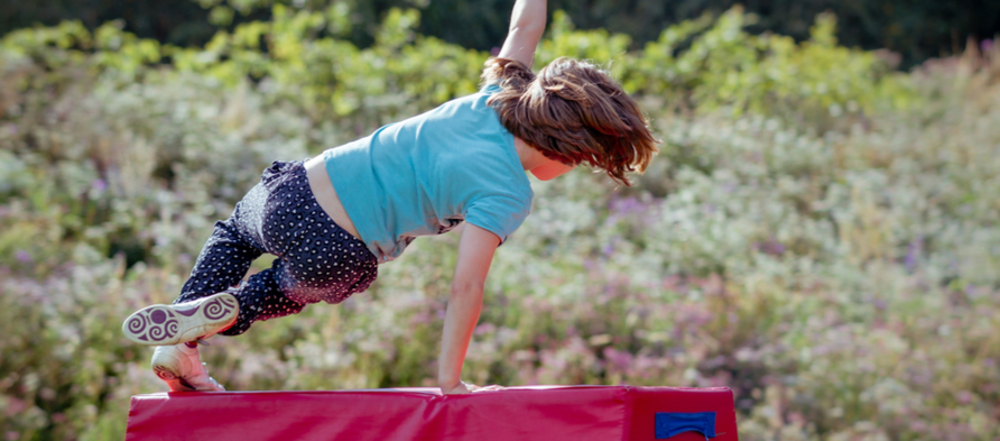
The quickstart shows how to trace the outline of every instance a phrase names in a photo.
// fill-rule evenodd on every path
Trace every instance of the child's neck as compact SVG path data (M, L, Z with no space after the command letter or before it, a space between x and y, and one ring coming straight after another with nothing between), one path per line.
M546 157L538 150L532 147L525 141L515 136L515 148L521 161L524 170L529 171L538 179L544 181L550 180L563 175L572 170L575 166L566 165L552 159Z
M547 158L537 150L521 138L514 136L514 146L524 170L528 171L536 168L547 162Z

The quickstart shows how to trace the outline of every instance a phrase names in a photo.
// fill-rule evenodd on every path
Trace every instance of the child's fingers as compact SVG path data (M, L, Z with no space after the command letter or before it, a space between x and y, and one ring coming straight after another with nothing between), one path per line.
M468 394L474 391L477 387L477 386L463 382L459 382L457 385L449 387L441 387L442 394L449 395Z

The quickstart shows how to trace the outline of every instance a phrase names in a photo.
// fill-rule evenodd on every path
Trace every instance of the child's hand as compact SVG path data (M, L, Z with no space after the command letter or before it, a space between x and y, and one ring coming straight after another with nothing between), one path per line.
M463 382L459 382L456 386L446 389L442 387L442 392L446 395L451 395L498 391L505 389L504 387L497 385L490 385L482 387L472 384Z

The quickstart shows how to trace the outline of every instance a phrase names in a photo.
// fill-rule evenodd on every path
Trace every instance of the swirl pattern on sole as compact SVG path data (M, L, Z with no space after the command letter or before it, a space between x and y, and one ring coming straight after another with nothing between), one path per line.
M171 338L177 334L179 324L176 320L172 320L161 326L155 326L151 327L148 334L148 338L153 341L159 341Z
M219 297L203 306L203 312L206 318L213 320L217 320L227 315L231 311L235 305L229 305L222 299L229 300L233 297Z
M196 301L170 305L151 305L132 314L124 322L122 328L127 338L137 343L147 345L168 345L197 340L214 334L232 323L238 315L239 307L237 299L229 294L216 294L216 295Z
M127 327L128 331L134 334L142 334L146 327L147 323L145 317L141 315L134 315L127 321Z
M143 311L132 316L126 324L128 331L132 333L137 338L142 341L157 342L174 337L177 333L179 328L179 323L174 317L173 312L166 308L155 308L148 311Z

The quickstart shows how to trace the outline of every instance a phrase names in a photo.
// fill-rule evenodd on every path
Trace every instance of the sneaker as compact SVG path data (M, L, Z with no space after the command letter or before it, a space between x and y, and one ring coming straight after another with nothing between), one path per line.
M238 300L230 293L218 293L210 296L187 302L169 305L158 304L146 307L130 315L121 326L126 337L133 342L144 345L171 345L203 339L226 329L235 322L239 312Z
M153 370L157 376L168 384L171 392L200 391L225 391L225 388L209 376L205 364L200 361L197 345L188 343L156 347L152 358L151 365Z

